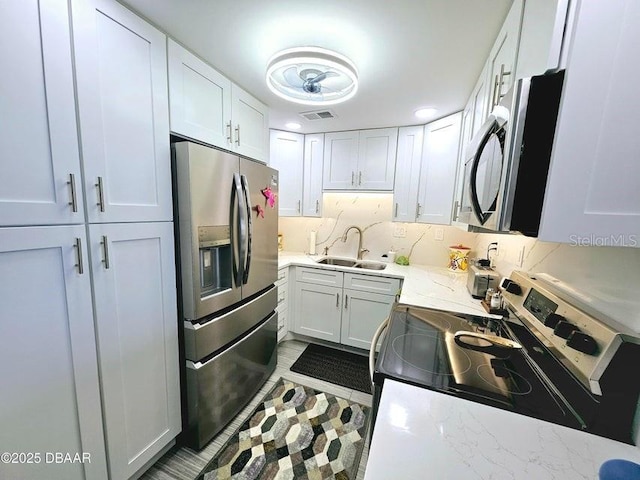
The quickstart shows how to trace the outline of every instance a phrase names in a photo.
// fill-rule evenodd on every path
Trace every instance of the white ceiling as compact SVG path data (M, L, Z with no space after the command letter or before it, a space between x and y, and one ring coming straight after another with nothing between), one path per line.
M128 5L270 107L270 127L284 129L287 121L298 121L305 133L426 123L415 118L412 112L423 106L438 108L437 118L461 110L469 96L512 0L321 0L315 1L281 0L122 0ZM347 102L330 107L338 119L309 121L298 116L299 112L313 110L313 106L298 105L281 100L268 90L264 79L267 62L275 52L297 46L317 46L334 50L350 58L359 70L360 86L357 95Z

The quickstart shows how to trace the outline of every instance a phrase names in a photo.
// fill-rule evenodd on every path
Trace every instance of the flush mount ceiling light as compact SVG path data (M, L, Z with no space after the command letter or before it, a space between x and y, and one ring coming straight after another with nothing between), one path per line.
M423 119L432 117L437 113L437 109L433 108L420 108L414 112L414 115L418 118Z
M300 124L296 122L289 122L285 124L286 129L287 128L296 130L301 128L301 124Z
M266 82L271 91L282 98L292 102L308 105L331 105L346 101L356 94L358 87L358 77L356 68L350 60L342 55L332 51L316 47L299 47L282 51L273 56L268 63L266 75Z

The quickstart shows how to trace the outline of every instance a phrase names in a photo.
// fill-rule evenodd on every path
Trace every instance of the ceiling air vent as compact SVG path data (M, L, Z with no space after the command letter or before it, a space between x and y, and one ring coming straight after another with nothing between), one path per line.
M316 111L301 112L300 115L304 118L308 120L316 120L336 118L336 114L329 110L319 110Z

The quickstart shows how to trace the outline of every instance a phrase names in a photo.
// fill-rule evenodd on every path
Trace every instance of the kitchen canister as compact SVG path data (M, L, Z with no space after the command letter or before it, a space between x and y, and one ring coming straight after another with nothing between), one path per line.
M449 255L448 270L455 272L466 272L468 267L468 257L470 252L470 248L462 245L449 246Z

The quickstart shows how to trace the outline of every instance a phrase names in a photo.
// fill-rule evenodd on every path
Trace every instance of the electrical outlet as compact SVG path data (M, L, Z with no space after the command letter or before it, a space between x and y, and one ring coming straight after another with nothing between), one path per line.
M402 238L406 237L406 227L404 226L396 225L394 231L393 236L398 238Z
M436 228L434 234L434 240L439 241L443 241L444 237L444 229L442 228Z

